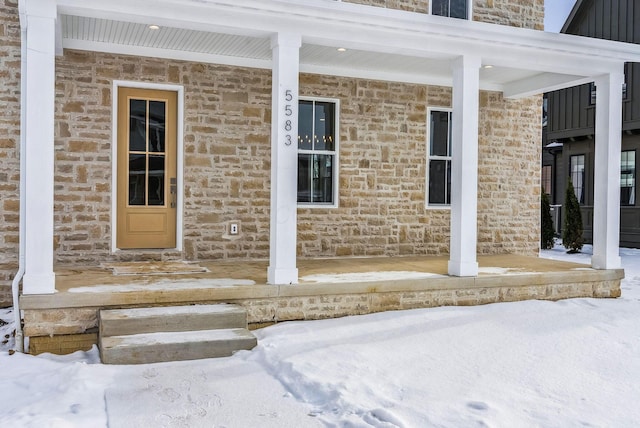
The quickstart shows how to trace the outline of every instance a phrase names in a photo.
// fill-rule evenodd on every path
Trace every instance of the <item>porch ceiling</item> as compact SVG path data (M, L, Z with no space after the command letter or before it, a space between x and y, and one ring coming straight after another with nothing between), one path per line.
M63 48L67 48L161 57L264 68L271 68L271 55L270 38L212 32L164 26L157 30L150 29L148 24L69 15L61 15L60 20ZM383 53L358 49L339 50L335 47L303 42L300 52L300 68L303 72L332 74L351 77L358 77L417 83L451 85L451 73L449 61L455 56L438 54L429 57L395 53ZM504 67L493 67L481 70L482 88L490 90L502 90L505 83L516 81L538 75L539 71Z
M246 0L239 2L228 0L139 0L135 2L120 0L58 0L58 47L138 55L271 69L271 35L283 31L302 35L300 70L304 72L428 84L451 85L450 61L462 55L473 55L481 58L483 65L493 67L480 70L481 89L503 91L508 97L519 97L591 81L596 76L621 69L621 61L640 61L640 46L455 19L327 0ZM160 30L149 29L150 24L160 25ZM339 47L347 48L345 52L337 51Z

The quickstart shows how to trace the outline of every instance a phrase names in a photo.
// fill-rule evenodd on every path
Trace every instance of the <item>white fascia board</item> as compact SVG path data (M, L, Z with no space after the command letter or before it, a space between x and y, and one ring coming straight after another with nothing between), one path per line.
M305 64L300 64L300 71L305 73L337 76L351 78L367 79L385 81L405 83L451 87L452 85L452 77L426 73L422 74L412 73L389 72L372 70L341 68L337 67ZM480 89L488 91L495 91L499 92L503 90L502 85L489 82L481 82Z
M79 50L103 52L107 53L158 58L164 58L177 60L197 62L254 68L271 69L272 61L250 58L237 57L202 53L167 49L116 44L84 41L72 39L64 39L63 44L64 48Z
M515 99L552 91L565 88L579 85L593 81L593 78L581 76L568 75L549 73L542 73L531 77L508 83L503 86L503 94L505 98L510 98Z
M200 23L205 26L237 27L239 31L270 34L286 28L290 33L293 29L282 25L296 23L303 28L302 35L315 31L319 36L327 31L327 26L340 26L350 32L353 38L363 38L362 29L386 29L397 34L436 37L452 42L459 38L465 41L475 40L484 44L505 43L525 49L540 50L540 54L554 52L570 52L612 59L640 62L640 46L624 43L479 22L463 20L350 3L324 0L271 1L263 0L220 0L216 1L170 0L113 0L106 2L99 0L57 0L61 11L93 11L91 16L102 17L108 12L113 20L117 14L121 19L127 15L147 18L143 22L161 18L169 22L182 21L191 25ZM634 58L627 58L631 54Z

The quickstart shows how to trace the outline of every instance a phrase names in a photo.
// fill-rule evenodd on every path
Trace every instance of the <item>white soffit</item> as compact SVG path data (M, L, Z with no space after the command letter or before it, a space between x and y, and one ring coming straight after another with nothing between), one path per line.
M197 61L263 68L271 67L271 55L270 38L210 32L182 28L162 27L154 31L146 24L80 16L62 15L60 19L63 47L67 48ZM391 53L372 52L352 48L340 53L335 47L304 43L300 50L301 71L306 72L426 84L451 85L450 58L432 58ZM480 70L482 89L501 90L504 83L534 76L538 72L502 67Z
M76 16L62 15L61 20L62 28L63 46L80 46L84 44L88 47L95 46L95 50L100 50L98 46L113 45L200 53L266 60L271 61L271 51L269 39L192 30L181 28L161 27L154 31L146 24Z

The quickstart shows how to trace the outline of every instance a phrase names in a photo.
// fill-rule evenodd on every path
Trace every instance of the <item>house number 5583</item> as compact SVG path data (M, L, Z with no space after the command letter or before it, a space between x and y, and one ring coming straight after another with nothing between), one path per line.
M289 119L293 114L292 104L284 104L284 115L285 119L284 124L285 138L285 145L290 146L293 141L293 135L292 133L293 127L291 119ZM290 103L293 99L293 95L291 90L287 89L285 92L285 101Z

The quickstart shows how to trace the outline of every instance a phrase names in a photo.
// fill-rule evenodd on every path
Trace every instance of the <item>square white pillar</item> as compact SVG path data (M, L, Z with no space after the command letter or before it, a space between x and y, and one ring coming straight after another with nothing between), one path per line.
M47 294L55 292L55 276L53 271L54 197L54 112L55 90L55 23L57 14L55 2L51 0L27 0L21 2L21 25L26 27L26 56L21 61L26 61L25 86L25 101L21 107L23 111L26 150L20 155L26 157L26 168L20 173L25 175L25 187L20 191L25 193L25 274L23 278L23 294Z
M595 82L597 93L596 99L594 181L593 253L592 260L592 267L596 269L613 269L622 267L619 252L620 210L620 173L622 118L622 87L624 80L623 64L620 64L620 72L608 74L597 78Z
M453 71L452 153L450 257L448 265L448 274L454 276L478 276L477 249L477 194L478 172L478 133L479 111L479 72L481 64L480 58L464 56L457 59L452 63Z
M269 284L294 284L298 282L298 270L296 266L297 219L297 182L298 130L299 50L301 46L301 39L299 35L279 33L273 36L271 45L273 54L272 87L271 171L270 250L270 263L267 274Z

